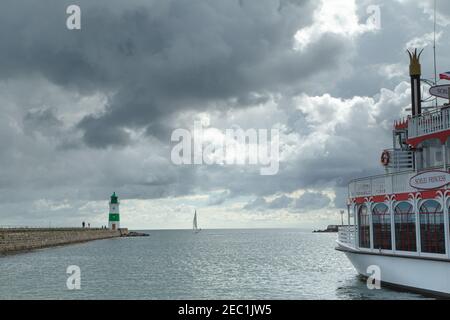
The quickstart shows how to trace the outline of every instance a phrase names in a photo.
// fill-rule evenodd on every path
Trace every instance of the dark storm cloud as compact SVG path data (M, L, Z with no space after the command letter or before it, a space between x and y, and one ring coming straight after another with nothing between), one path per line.
M306 193L299 197L296 201L294 206L296 210L300 211L301 212L308 212L308 211L320 209L328 206L331 202L330 198L326 195L322 193L318 192L306 192Z
M0 13L0 38L5 39L0 55L1 77L32 73L40 73L56 84L84 93L100 91L110 94L105 112L100 115L89 115L77 125L84 133L84 140L89 146L102 148L112 144L125 145L130 142L124 128L146 128L148 134L161 138L168 130L163 122L172 114L186 109L205 110L209 103L234 99L246 104L256 92L263 94L299 89L310 77L336 65L342 52L341 39L330 36L303 54L294 50L294 35L298 29L311 23L311 13L316 3L307 0L287 1L270 0L256 1L129 1L126 5L118 1L78 1L82 14L81 31L69 31L65 27L67 1L44 1L36 5L31 1L9 1Z
M293 200L291 197L288 197L284 195L281 196L276 198L272 201L269 204L269 209L281 209L288 208L291 204Z
M221 192L218 194L211 195L209 196L208 205L211 206L215 206L223 204L229 197L230 193L227 189L226 191Z
M146 127L147 134L166 139L170 126L164 122L170 114L184 110L205 110L210 103L235 99L242 103L249 102L255 93L279 92L296 86L307 80L309 76L338 62L334 59L322 59L331 51L337 52L337 58L341 49L339 39L330 39L321 43L306 54L293 51L293 34L308 20L299 17L304 17L305 5L297 3L284 11L276 11L273 0L237 7L234 2L227 3L226 7L215 3L207 5L207 13L203 3L196 3L193 9L191 3L185 8L186 3L178 2L171 7L167 16L153 17L158 23L158 32L165 35L165 44L153 54L146 53L153 48L141 48L140 53L135 55L131 67L135 72L131 73L124 69L124 85L119 88L104 115L100 117L88 119L90 123L96 122L95 126L87 126L83 120L79 126L86 134L84 139L91 147L107 142L99 137L99 141L94 141L97 134L104 129L111 130L127 127L135 128ZM181 20L174 24L168 24L162 21L172 21L172 14ZM262 8L264 8L264 18L260 17ZM141 42L135 36L134 41ZM150 16L145 22L151 21ZM177 26L184 26L180 30Z
M246 204L243 208L245 210L254 210L259 211L274 210L285 209L290 212L297 213L306 213L315 210L326 208L331 204L331 200L328 196L321 192L314 192L308 191L299 197L295 198L284 195L279 196L270 201L265 200L263 197L258 197Z
M24 117L23 122L24 128L26 132L30 133L39 132L44 135L50 136L57 135L61 130L63 124L61 120L56 117L54 113L51 109L41 109L37 110L32 110L28 111Z
M83 128L85 132L84 135L84 141L90 146L98 148L106 148L112 145L127 145L130 141L129 135L128 135L123 128L117 128L110 123L106 122L103 126L98 117L91 116L87 116L79 123L79 127Z
M286 209L290 208L292 204L293 204L295 199L291 197L289 197L285 195L282 195L277 197L270 201L266 201L263 197L258 197L255 199L246 204L243 208L245 210L255 210L262 211L269 210Z
M245 210L256 210L261 211L266 209L267 207L267 202L264 198L260 197L258 197L245 205L243 208Z

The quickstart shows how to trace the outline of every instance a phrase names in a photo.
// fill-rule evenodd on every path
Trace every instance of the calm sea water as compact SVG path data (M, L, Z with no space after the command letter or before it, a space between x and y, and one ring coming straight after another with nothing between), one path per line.
M102 240L8 256L0 257L0 299L7 299L292 299L423 299L425 296L385 289L370 292L343 254L334 250L335 234L318 234L297 230L205 230L196 235L189 231L147 231L151 237ZM65 285L69 275L65 272L69 265L78 265L81 270L81 290L69 291Z

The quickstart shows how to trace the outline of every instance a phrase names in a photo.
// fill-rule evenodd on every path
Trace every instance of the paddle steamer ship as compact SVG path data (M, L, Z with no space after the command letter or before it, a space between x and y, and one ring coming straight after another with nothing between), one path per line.
M424 291L442 295L450 295L450 172L450 109L448 104L433 107L422 113L420 53L416 51L409 52L412 102L412 114L405 119L395 122L393 128L393 148L382 152L380 159L381 164L385 169L385 174L351 181L348 187L348 226L340 227L336 249L345 253L359 274L367 277L372 275L373 266L379 267L381 282L411 289L415 291ZM435 86L429 91L434 95L449 98L449 86Z

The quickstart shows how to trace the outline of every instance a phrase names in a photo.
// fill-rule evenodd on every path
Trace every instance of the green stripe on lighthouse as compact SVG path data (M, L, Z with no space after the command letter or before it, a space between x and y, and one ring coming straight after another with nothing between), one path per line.
M115 214L111 213L109 215L109 221L120 221L120 219L119 214Z

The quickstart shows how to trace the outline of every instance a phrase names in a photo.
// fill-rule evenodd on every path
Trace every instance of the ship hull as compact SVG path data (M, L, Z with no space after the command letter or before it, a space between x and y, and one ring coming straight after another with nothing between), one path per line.
M447 297L450 297L450 261L446 260L442 260L426 259L418 257L406 257L390 255L383 255L352 250L344 247L338 247L337 250L344 252L359 274L364 277L368 277L373 274L368 272L369 266L379 266L381 273L381 279L382 285L392 286L417 292Z

